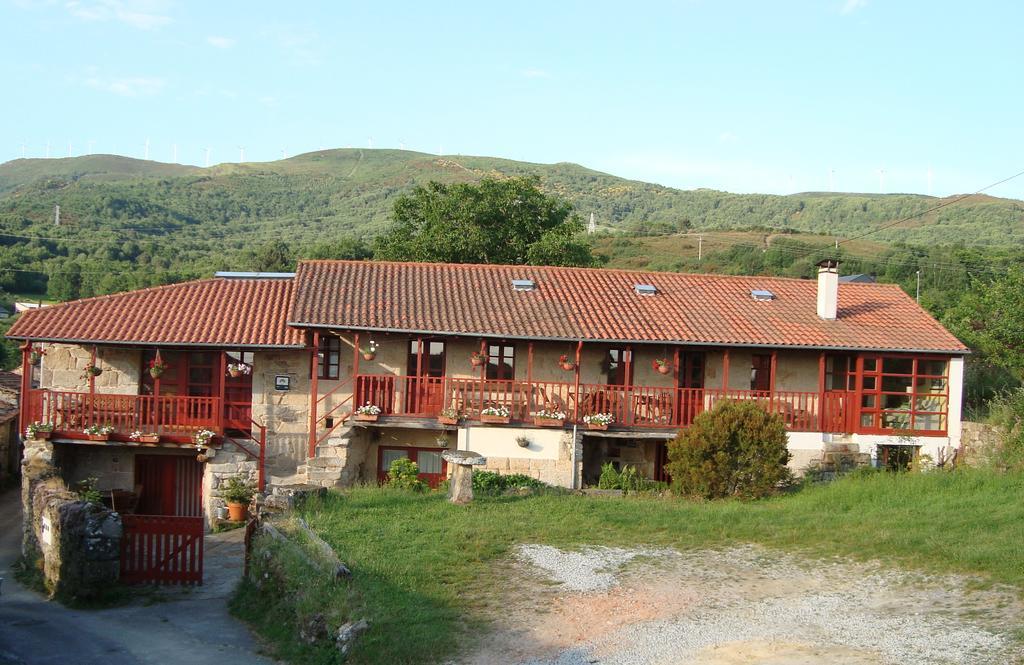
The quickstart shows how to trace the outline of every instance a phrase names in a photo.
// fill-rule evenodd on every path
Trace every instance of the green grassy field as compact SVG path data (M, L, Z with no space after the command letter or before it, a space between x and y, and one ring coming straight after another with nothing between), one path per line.
M349 616L368 618L373 627L357 645L353 661L383 663L441 661L469 643L469 629L481 626L481 610L507 594L500 564L516 544L541 543L567 548L585 545L703 547L752 542L818 557L842 556L860 560L879 559L908 569L977 575L982 583L1004 583L1024 590L1024 476L969 470L921 475L878 474L805 489L770 500L748 503L731 501L703 503L651 497L604 499L568 495L480 498L467 507L451 506L440 493L420 495L380 489L358 489L308 504L302 513L354 571L353 587L308 583L312 576L294 561L295 588L277 590L273 595L296 594L308 608L316 606L336 625ZM294 662L335 663L335 651L298 644L293 636L294 608L245 588L235 606Z

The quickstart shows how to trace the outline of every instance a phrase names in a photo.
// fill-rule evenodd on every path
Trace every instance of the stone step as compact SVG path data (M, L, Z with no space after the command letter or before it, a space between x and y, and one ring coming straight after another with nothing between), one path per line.
M306 480L306 472L298 472L285 476L276 476L272 475L267 478L267 483L271 488L275 488L288 486L305 484Z

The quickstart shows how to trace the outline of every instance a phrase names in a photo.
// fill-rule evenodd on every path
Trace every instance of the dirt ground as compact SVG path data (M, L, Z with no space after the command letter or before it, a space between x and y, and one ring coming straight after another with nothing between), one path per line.
M564 665L599 663L619 664L772 665L990 664L1024 663L1019 631L1024 622L1024 607L1017 592L1005 589L972 590L968 579L917 574L842 560L814 561L753 546L690 552L596 549L565 553L554 548L527 546L499 570L507 580L502 602L491 611L494 628L464 664L517 663Z

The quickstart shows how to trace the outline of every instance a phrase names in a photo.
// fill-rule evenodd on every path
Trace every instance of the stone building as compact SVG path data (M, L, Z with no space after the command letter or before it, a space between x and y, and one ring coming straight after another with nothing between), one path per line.
M666 442L719 400L750 400L781 416L789 429L794 468L800 469L835 447L877 460L899 451L946 457L959 447L964 346L895 285L839 282L836 262L823 262L818 281L566 268L308 260L293 274L228 273L204 280L82 300L24 313L8 335L24 342L24 367L35 384L23 406L22 420L51 423L53 458L69 482L96 476L103 491L134 493L142 511L214 512L222 479L241 473L272 486L303 482L340 486L381 480L394 458L415 459L426 482L437 485L449 472L440 452L449 446L476 451L501 473L524 473L553 484L576 488L595 481L602 464L634 465L644 477L665 480ZM202 427L218 435L200 456L192 437ZM114 428L107 441L91 441L83 431L92 424ZM140 441L132 432L155 435L156 441Z

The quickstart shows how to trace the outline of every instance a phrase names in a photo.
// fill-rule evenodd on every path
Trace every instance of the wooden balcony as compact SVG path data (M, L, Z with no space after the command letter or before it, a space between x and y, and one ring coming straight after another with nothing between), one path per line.
M550 382L500 381L438 377L424 377L389 375L358 375L356 382L354 401L357 406L369 403L380 407L384 416L438 417L442 409L451 407L460 412L463 418L478 420L483 409L491 407L506 407L513 422L531 422L533 413L542 410L564 411L567 415L566 421L582 423L585 416L601 413L610 413L614 420L612 427L678 429L690 425L697 414L712 408L720 400L754 401L767 411L781 415L789 430L842 433L852 431L851 416L853 393L840 391L818 392L728 390L710 388L679 388Z
M88 427L110 425L115 429L114 440L124 440L134 431L157 433L169 438L190 439L193 433L202 428L223 432L224 416L220 398L170 395L125 395L45 390L30 390L27 399L27 418L29 423L36 421L53 424L55 435L71 438L84 438L83 430Z

